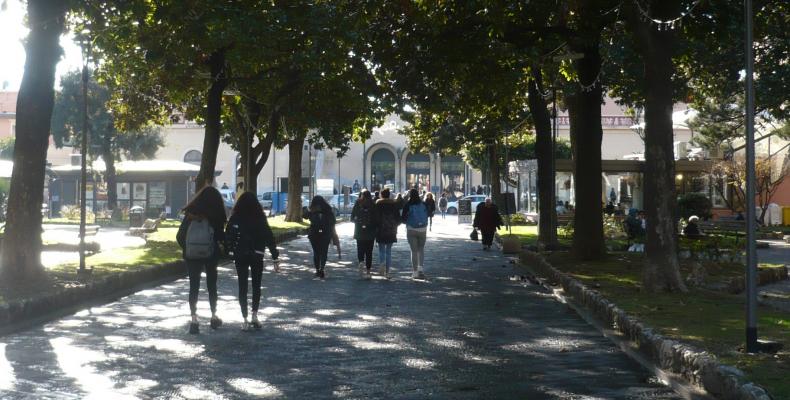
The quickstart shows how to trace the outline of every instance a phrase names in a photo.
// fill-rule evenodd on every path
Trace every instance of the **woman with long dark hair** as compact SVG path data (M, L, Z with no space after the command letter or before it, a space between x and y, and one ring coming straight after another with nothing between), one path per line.
M392 248L394 243L397 242L397 234L398 226L401 222L400 213L400 205L395 199L391 199L391 193L389 188L385 188L380 193L380 199L376 200L374 211L375 222L377 226L376 241L378 243L379 255L379 274L389 280L392 261Z
M197 303L200 285L201 273L205 270L210 307L212 316L210 322L211 329L215 329L222 325L222 320L216 315L217 297L217 264L221 253L219 244L224 241L224 227L226 219L224 202L221 195L217 189L207 185L197 193L189 204L183 208L184 217L177 234L177 241L183 251L183 257L186 263L190 282L189 301L191 316L189 332L193 334L199 333L199 328L197 316Z
M427 237L427 229L429 222L429 209L419 196L419 192L415 189L410 189L408 199L402 211L402 219L407 227L407 240L409 244L411 252L412 274L412 279L425 279L424 268L424 249Z
M374 218L374 205L371 194L367 189L363 189L358 200L354 204L351 214L351 221L355 223L354 238L357 242L357 250L360 274L369 279L370 278L372 263L372 255L377 229Z
M322 196L314 196L308 209L308 217L310 224L308 236L313 252L314 267L316 268L315 277L323 279L326 277L325 267L327 260L328 247L332 240L336 220L332 208Z
M244 321L242 326L242 330L247 330L251 327L255 329L262 328L257 315L260 303L264 248L268 247L273 260L277 263L278 252L273 234L262 208L255 195L250 192L244 192L236 202L226 229L226 248L232 253L237 273L239 290L238 299ZM252 280L252 321L248 323L247 295L248 291L248 278L251 274Z

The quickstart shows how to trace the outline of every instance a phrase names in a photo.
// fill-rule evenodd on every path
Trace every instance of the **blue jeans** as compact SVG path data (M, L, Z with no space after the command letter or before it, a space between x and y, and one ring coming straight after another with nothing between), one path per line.
M386 258L386 270L388 273L391 265L392 257L392 249L393 243L384 243L378 242L379 256L379 263L381 264L385 263Z

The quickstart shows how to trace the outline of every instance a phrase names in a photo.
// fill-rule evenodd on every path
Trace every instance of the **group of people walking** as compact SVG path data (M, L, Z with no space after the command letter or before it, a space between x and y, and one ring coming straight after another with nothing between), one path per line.
M197 303L202 271L205 271L211 312L210 327L214 330L223 324L217 313L217 268L223 249L233 258L238 278L238 300L243 318L243 329L261 329L258 317L265 249L269 249L276 273L279 269L278 254L274 236L261 206L254 194L246 192L239 196L227 221L223 198L217 189L209 186L201 189L183 210L184 217L177 234L177 242L181 246L189 277L189 304L191 316L189 332L195 334L200 332L197 314ZM411 189L405 197L392 198L392 192L386 188L375 195L363 188L351 212L360 274L369 280L372 275L374 246L378 245L378 273L387 280L391 277L393 243L397 242L398 227L402 224L406 224L406 236L411 252L412 279L425 279L425 245L437 204L431 193L426 193L424 200L416 189ZM326 279L326 267L329 246L334 242L339 245L335 228L335 212L322 196L314 196L304 217L309 220L308 237L312 249L315 278ZM485 206L478 208L474 226L483 232L483 245L490 247L494 231L501 223L501 218L489 199ZM248 311L248 280L252 278L252 304ZM443 216L446 211L447 202L443 194L438 204Z

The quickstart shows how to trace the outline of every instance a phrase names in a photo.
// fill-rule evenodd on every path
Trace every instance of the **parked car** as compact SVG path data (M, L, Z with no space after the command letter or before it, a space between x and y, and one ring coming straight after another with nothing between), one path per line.
M340 194L338 195L334 195L327 199L329 203L332 207L334 211L336 216L338 216L341 214L350 214L352 210L354 204L358 198L358 194L349 194L349 202L347 206L345 206L344 199L344 195Z
M271 208L272 204L272 192L265 192L257 195L258 201L265 210L267 210Z
M231 189L219 189L219 191L223 199L224 204L227 209L232 209L235 203L235 192Z
M471 209L473 213L481 202L484 202L486 197L485 195L468 195L470 196L465 196L460 199L466 199L471 200ZM450 214L458 214L458 200L454 201L449 201L447 211Z

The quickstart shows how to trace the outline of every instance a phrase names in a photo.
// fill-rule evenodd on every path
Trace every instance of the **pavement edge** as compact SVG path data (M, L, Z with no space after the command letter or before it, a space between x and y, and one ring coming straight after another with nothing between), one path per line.
M587 287L579 281L553 267L541 254L530 251L522 251L519 255L520 264L542 274L546 274L550 280L555 281L561 286L564 292L559 294L562 299L579 307L584 311L589 312L601 325L596 326L607 336L606 330L614 331L633 345L636 351L654 364L654 368L683 378L691 385L718 399L729 400L769 400L773 399L764 388L746 380L743 372L732 366L721 364L714 355L684 343L664 337L642 322L628 314L598 292ZM637 359L641 364L646 360ZM557 290L549 287L557 295ZM626 352L633 357L634 353Z

